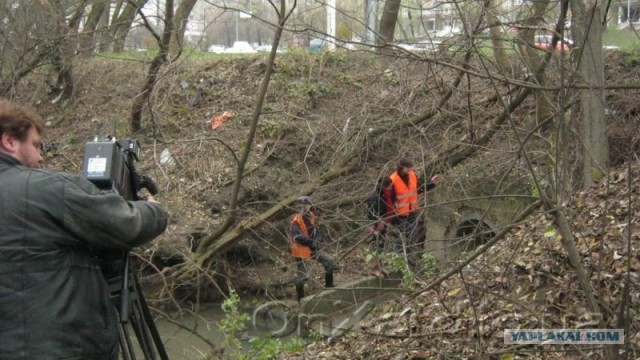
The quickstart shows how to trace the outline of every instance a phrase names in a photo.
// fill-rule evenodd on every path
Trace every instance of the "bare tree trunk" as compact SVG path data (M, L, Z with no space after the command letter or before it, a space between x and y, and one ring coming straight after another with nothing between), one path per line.
M109 19L108 23L113 25L112 26L116 24L119 16L120 16L122 9L125 3L125 0L107 0L109 1L109 5L110 7L112 1L114 1L116 5L112 8L114 9L110 19Z
M582 155L583 167L582 165L583 189L587 189L596 181L600 180L605 174L609 156L608 149L607 127L605 119L604 78L604 69L602 45L602 7L601 3L589 4L587 8L579 1L571 1L574 17L579 22L573 27L575 38L578 42L577 56L576 60L581 78L588 88L580 90L582 123L582 144L584 151Z
M130 127L133 132L137 132L141 129L142 117L142 113L144 106L153 90L157 80L159 72L163 64L167 61L170 43L173 31L173 0L166 0L165 5L165 10L164 29L162 38L158 41L159 51L150 64L147 76L141 92L134 100L132 107L132 112L130 122ZM153 33L153 30L147 22L148 29Z
M614 2L610 4L609 10L609 14L608 25L619 25L620 8L618 4Z
M399 0L386 0L383 11L380 21L377 42L378 45L383 46L388 43L392 43L394 40L395 27L396 27L401 1Z
M74 88L73 69L74 44L73 39L70 35L70 28L65 19L65 10L59 0L50 1L44 0L40 2L53 16L53 30L54 28L53 40L50 48L52 65L58 74L54 90L59 92L55 101L68 99L72 96Z
M137 12L140 9L146 4L148 0L138 0L136 1L132 0L127 2L124 9L115 22L112 23L113 51L116 52L120 52L124 51L126 37L130 29ZM166 20L165 25L166 27Z
M528 9L527 13L523 21L525 28L521 29L518 34L520 41L519 48L526 66L530 75L533 75L537 84L544 85L545 81L545 77L544 72L538 71L543 63L541 57L532 46L535 36L535 30L543 20L543 17L549 6L549 0L542 0L533 2L532 7ZM539 125L543 121L551 116L553 112L553 106L548 97L542 90L535 93L536 99L536 121Z
M411 38L414 39L415 39L416 35L414 27L413 20L411 13L411 11L408 11L407 13L409 25L409 29L411 34Z
M549 183L555 187L552 200L558 204L564 204L573 190L573 182L571 176L571 168L569 152L570 146L569 133L565 114L566 110L567 92L561 90L558 94L558 109L557 114L553 114L553 121L548 122L555 124L555 129L551 134L552 141L550 142L548 152L554 155L548 156L548 173ZM560 4L560 13L555 28L555 33L559 34L558 38L563 38L565 31L564 25L569 6L569 0L562 0ZM561 67L558 74L560 83L564 85L565 79L565 73Z
M490 35L494 57L500 73L505 74L509 69L509 63L508 56L504 47L502 39L503 36L501 23L497 15L499 11L500 6L497 0L489 0L489 9L486 11L487 21L490 25Z
M101 52L108 52L111 48L112 43L111 32L111 28L110 15L109 11L111 4L111 0L107 0L107 7L99 20L98 29L97 35L99 44L98 45L98 50Z
M105 14L105 11L108 15L108 0L96 0L91 3L91 10L88 16L82 33L80 37L80 52L84 55L90 55L95 49L97 38L98 38L96 30L97 30L101 20Z
M170 48L172 53L179 51L183 48L184 36L185 31L189 16L198 0L181 0L176 10L174 18L174 36Z
M83 17L89 0L83 0L78 3L75 11L71 17L68 21L68 26L73 34L78 34L79 27L82 17Z

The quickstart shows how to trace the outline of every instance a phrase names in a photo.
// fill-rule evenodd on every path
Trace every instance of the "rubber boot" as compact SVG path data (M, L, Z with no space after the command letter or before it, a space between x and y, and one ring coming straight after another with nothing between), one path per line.
M333 273L331 272L327 272L329 273L325 273L325 288L332 288L334 287L333 278Z
M304 285L297 285L296 283L296 288L297 300L299 303L304 296Z

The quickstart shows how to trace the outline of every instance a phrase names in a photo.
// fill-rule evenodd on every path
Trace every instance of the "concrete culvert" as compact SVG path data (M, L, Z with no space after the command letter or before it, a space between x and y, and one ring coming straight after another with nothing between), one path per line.
M488 242L495 234L492 226L480 216L471 215L466 217L458 222L455 227L455 238L452 247L455 253L466 252L474 250L479 246Z

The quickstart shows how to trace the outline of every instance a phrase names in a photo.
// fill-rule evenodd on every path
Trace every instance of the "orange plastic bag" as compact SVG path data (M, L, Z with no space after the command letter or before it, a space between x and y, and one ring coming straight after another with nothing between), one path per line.
M215 130L220 127L223 123L232 118L235 114L231 112L226 111L221 114L221 115L213 117L211 120L212 130Z

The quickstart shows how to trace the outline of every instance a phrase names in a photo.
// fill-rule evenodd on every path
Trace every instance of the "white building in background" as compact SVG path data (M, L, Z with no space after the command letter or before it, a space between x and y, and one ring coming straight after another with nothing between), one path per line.
M402 39L409 43L435 37L456 34L462 26L455 4L453 2L444 0L418 0L417 5L409 6L402 8L400 13L402 20L400 24L404 29L404 33L414 38Z
M459 13L460 9L453 0L418 0L413 5L402 8L400 14L402 18L401 25L407 34L412 34L415 39L406 39L407 41L416 40L422 40L425 38L442 38L462 33L464 26ZM507 26L517 21L522 5L526 0L498 0L497 5L499 9L493 9Z
M206 35L205 30L206 25L204 20L200 20L190 17L186 25L184 36L184 42L189 43L196 44L202 41Z

